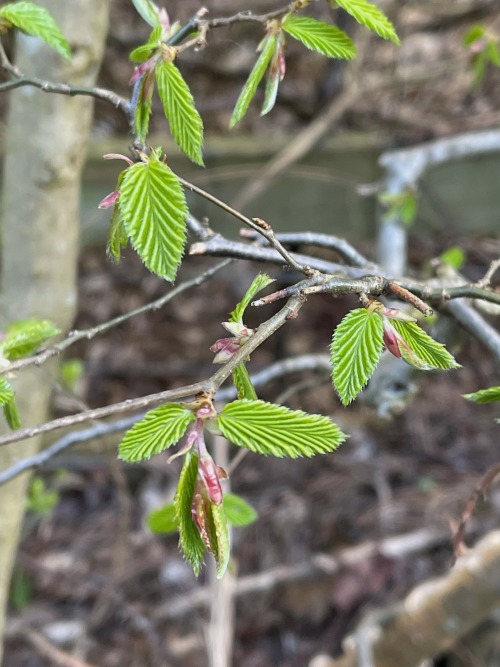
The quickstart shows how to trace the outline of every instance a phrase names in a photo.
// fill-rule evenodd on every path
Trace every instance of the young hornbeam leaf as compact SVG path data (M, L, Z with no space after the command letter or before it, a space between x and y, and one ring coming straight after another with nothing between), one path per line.
M281 30L277 37L275 49L268 69L263 106L260 115L262 116L270 112L274 106L276 101L279 85L284 77L286 67L284 53L284 37Z
M45 320L38 320L33 318L15 322L9 325L6 330L4 339L0 343L0 354L10 361L24 357L34 352L46 341L61 332L52 322Z
M156 510L150 512L147 518L147 524L150 530L154 533L174 533L178 531L178 522L176 516L176 509L174 503L169 503L164 506Z
M260 46L261 52L241 92L236 104L230 120L230 127L234 127L245 115L252 100L256 92L258 86L263 77L275 51L277 40L277 34L273 33L268 33L264 39Z
M301 411L293 411L281 406L257 400L238 400L226 405L219 414L217 420L219 429L225 437L236 445L264 455L295 458L305 456L309 457L319 454L333 451L347 438L330 419L324 416L305 413Z
M222 504L218 505L211 503L198 480L195 489L192 506L192 512L193 520L199 532L201 538L207 550L213 554L216 562L217 578L221 578L226 571L230 555L229 534L225 512Z
M447 370L461 367L447 350L443 344L437 342L426 333L415 323L392 319L384 318L384 340L395 332L396 344L399 351L399 356L408 364L420 370ZM389 351L394 352L388 347Z
M13 430L18 429L21 425L16 403L14 390L10 384L5 378L4 376L0 376L0 405L3 409L4 415L9 426Z
M176 176L164 162L160 160L156 151L152 151L149 157L125 170L120 190L120 196L118 202L126 231L132 245L150 271L169 281L173 281L182 258L186 237L186 226L185 222L188 212L184 192Z
M160 11L156 4L150 0L131 0L137 11L143 19L145 21L153 28L160 25Z
M500 401L500 386L493 386L488 388L476 391L476 392L463 395L466 399L480 404L493 402Z
M383 324L382 319L377 313L373 313L364 308L360 308L351 311L345 316L334 332L331 346L332 380L343 405L347 405L355 398L368 382L378 363L383 349Z
M187 561L192 565L196 577L201 568L205 551L205 545L195 522L193 504L198 477L198 456L193 452L189 452L185 458L178 485L174 502L176 519L179 531L179 546Z
M107 251L110 258L116 262L119 262L121 258L121 252L122 248L126 247L128 240L120 210L118 204L115 205L110 224L110 229L108 238Z
M3 410L5 418L9 426L13 430L18 430L21 426L21 422L15 398L14 398L3 405Z
M149 124L152 108L152 100L154 89L154 75L152 70L149 70L144 76L141 82L135 116L135 132L139 142L144 143L149 129Z
M367 0L336 0L336 4L341 7L355 18L357 22L374 32L384 39L388 39L397 44L401 43L392 23L383 13L378 7Z
M59 27L48 11L44 8L30 2L21 1L7 4L0 8L0 32L4 29L13 26L30 35L38 37L64 57L69 60L71 59L71 52L68 43Z
M135 424L125 435L119 447L119 459L132 462L143 460L161 452L179 441L188 427L196 418L192 411L176 403L168 403L160 407L149 411L143 419Z
M178 69L173 62L163 60L156 66L155 71L158 92L164 108L165 115L168 121L172 135L181 150L193 161L199 165L203 165L202 149L203 141L203 122L195 106L194 100L189 88Z
M244 363L240 363L235 369L232 374L233 383L237 391L238 399L244 399L257 400L257 396L256 392Z
M242 498L239 496L231 493L227 493L224 495L223 506L228 523L234 526L246 526L256 521L258 517L256 510Z
M229 319L232 322L243 322L243 316L246 309L258 292L274 281L274 280L264 273L260 273L255 278L242 299L231 313Z
M257 520L258 516L256 510L241 497L232 493L226 493L223 498L222 506L224 510L227 522L234 526L241 527L249 525ZM178 532L179 528L176 512L175 503L167 503L167 504L160 508L150 512L147 518L147 524L151 532L167 534Z
M309 49L328 57L346 59L353 59L356 55L356 48L349 36L341 30L335 26L309 17L290 15L285 20L282 25L283 30L296 39Z

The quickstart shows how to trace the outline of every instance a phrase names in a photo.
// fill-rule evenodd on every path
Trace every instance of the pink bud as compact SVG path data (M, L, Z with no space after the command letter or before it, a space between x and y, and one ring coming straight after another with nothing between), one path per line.
M119 197L119 191L115 190L102 199L98 206L99 209L106 209L112 207L117 201Z
M391 319L395 319L400 321L411 322L415 322L418 320L406 312L402 310L396 308L388 307L383 306L382 308L377 311L380 315L385 316Z
M122 154L115 153L112 153L103 155L104 160L105 159L120 159L126 162L131 166L134 164L132 160L129 157Z
M386 317L383 317L383 322L384 328L383 337L384 343L388 351L396 357L401 359L401 352L399 348L399 341L402 340L399 334Z
M132 84L136 82L142 75L154 68L158 60L158 56L155 54L135 68L134 72L131 77L129 83Z
M219 478L219 469L216 465L211 456L207 454L208 455L200 456L198 466L198 473L205 486L209 498L212 503L218 505L222 504L223 494Z
M234 353L238 351L240 347L240 338L225 338L217 340L209 349L213 352L218 352L214 358L213 363L223 363L232 357Z

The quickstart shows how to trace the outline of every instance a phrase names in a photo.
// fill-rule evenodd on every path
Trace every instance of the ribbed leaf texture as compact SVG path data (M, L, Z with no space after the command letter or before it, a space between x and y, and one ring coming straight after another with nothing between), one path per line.
M285 407L256 400L237 400L225 406L218 416L218 426L223 435L234 444L264 455L295 458L304 456L308 457L333 451L344 441L346 437L330 419L324 416L289 410Z
M132 2L140 16L147 22L150 26L155 27L159 25L159 20L158 7L150 0L132 0Z
M351 59L355 57L356 53L356 49L353 43L347 34L335 26L309 17L291 15L286 18L283 24L283 30L296 39L309 49L328 57L344 59Z
M2 376L0 376L0 405L2 406L5 418L10 428L14 430L19 428L21 424L16 402L14 390L8 381Z
M267 275L262 273L256 276L242 299L231 313L229 319L232 322L243 322L243 316L246 309L258 292L274 281L274 280Z
M353 16L359 23L377 34L384 39L388 39L399 45L400 41L392 23L377 6L365 0L336 0L336 4L343 8L347 12Z
M236 104L230 120L230 127L234 127L245 115L252 100L255 95L258 86L264 75L272 57L276 46L277 38L276 34L268 34L264 40L262 50L241 92Z
M210 550L215 558L217 577L219 580L223 576L227 568L230 556L230 547L229 534L225 510L222 504L218 505L210 503L208 507L207 526L210 545Z
M391 319L391 324L401 336L407 344L410 349L406 349L403 345L399 344L401 355L404 361L417 369L426 371L431 370L447 370L461 368L452 355L448 352L443 344L439 343L432 338L415 323L411 322L407 322Z
M227 522L232 525L242 527L250 524L256 521L258 517L256 510L240 496L230 493L225 493L223 500L223 506L226 516Z
M0 20L4 19L17 28L31 35L38 37L64 57L69 60L71 59L71 52L67 41L59 27L48 11L44 8L30 2L23 2L10 3L0 8Z
M193 412L176 403L168 403L147 413L145 417L131 428L125 435L119 447L119 458L131 462L143 460L161 452L179 441L184 434L187 428L196 418Z
M478 403L488 403L498 401L500 401L500 386L495 386L480 390L476 392L463 395L465 399Z
M167 280L173 281L182 258L186 237L185 222L188 211L183 190L176 176L165 163L161 161L153 150L148 161L137 163L126 169L120 189L119 205L127 234L132 245L150 271Z
M138 63L142 63L149 59L156 50L159 53L162 37L162 27L159 25L152 30L146 43L139 46L132 50L132 51L129 55L129 59L133 62Z
M174 503L176 512L176 520L178 524L179 534L179 546L185 558L192 566L196 576L199 574L203 561L205 550L205 545L195 524L192 517L192 504L198 471L198 456L193 453L188 453L185 458L178 485Z
M119 262L121 258L121 251L127 245L128 239L118 202L114 207L113 213L111 218L108 238L107 251L110 258L116 262Z
M348 405L359 393L367 383L377 366L383 347L383 324L382 319L377 313L371 313L363 308L350 311L343 319L334 332L331 346L332 376L333 384L339 395L343 405Z
M149 513L147 520L148 528L154 533L174 533L178 531L178 524L176 516L176 509L174 503L169 503L162 507Z
M232 493L224 493L222 505L226 516L227 523L239 527L243 527L249 525L257 520L258 515L255 509L241 497ZM150 512L147 518L147 523L151 532L168 534L177 532L179 529L176 513L176 508L173 502Z
M203 122L195 106L194 100L189 88L177 67L171 62L162 61L156 66L155 71L158 92L164 108L165 115L168 121L172 135L181 150L193 161L199 165L203 165L202 149L203 141Z
M257 396L246 367L244 363L240 363L234 370L232 376L233 383L237 391L238 397L240 399L245 399L256 400Z
M0 344L0 354L9 360L15 360L26 356L34 352L46 341L50 338L60 333L60 331L54 324L46 320L28 319L13 323L6 328L6 336Z
M135 116L135 130L138 141L144 143L148 133L149 127L149 122L152 110L152 100L154 89L154 76L152 71L148 71L143 77L140 86L139 96Z

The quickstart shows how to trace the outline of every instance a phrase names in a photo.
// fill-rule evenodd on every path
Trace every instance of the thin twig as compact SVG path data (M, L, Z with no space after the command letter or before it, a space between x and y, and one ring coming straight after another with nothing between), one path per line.
M277 233L275 238L285 245L310 245L335 251L339 256L351 266L362 268L373 271L376 266L365 257L345 239L327 234L308 232L299 232L297 233ZM243 228L240 232L240 236L245 239L254 240L258 240L259 236L253 231Z
M0 437L0 447L16 442L31 438L44 433L102 418L142 409L161 402L174 401L203 393L213 396L223 383L232 373L238 364L244 361L261 344L290 319L295 317L304 302L298 297L292 297L281 310L268 320L260 325L258 329L236 353L207 380L134 399L130 399L108 406L86 411L56 419L38 426L22 429Z
M128 320L143 313L160 309L175 297L192 287L200 285L222 269L228 266L231 260L225 260L214 265L193 278L183 282L162 297L141 306L126 313L89 329L71 332L68 337L59 343L44 350L37 354L14 361L6 366L0 368L0 375L16 371L31 365L40 366L50 359L60 354L75 343L83 339L90 340L114 327L122 324Z
M6 638L11 639L19 639L27 641L37 652L41 656L50 662L50 664L56 667L94 667L89 663L84 661L63 651L52 644L45 636L31 628L19 622L11 622L6 629Z
M250 219L242 213L211 194L179 176L178 178L181 184L188 189L214 204L235 218L239 220L266 239L282 257L290 267L307 275L309 275L308 267L301 265L283 246L277 238L271 226L267 223L259 218Z
M487 493L494 481L500 474L500 464L496 464L489 469L480 481L469 498L461 515L459 523L453 530L453 540L455 556L457 558L468 551L464 541L466 528L468 523L474 512L477 504L480 499L485 497Z
M77 444L94 440L125 431L130 428L138 421L144 417L144 411L113 422L101 423L79 431L73 431L64 436L45 449L32 456L19 460L11 466L0 472L0 485L28 470L42 467L65 450ZM252 384L257 388L286 375L305 371L320 372L328 375L331 371L329 355L302 355L298 357L278 361L259 372L251 375ZM217 402L224 402L235 399L237 393L235 387L227 387L217 392ZM242 448L241 452L247 451Z

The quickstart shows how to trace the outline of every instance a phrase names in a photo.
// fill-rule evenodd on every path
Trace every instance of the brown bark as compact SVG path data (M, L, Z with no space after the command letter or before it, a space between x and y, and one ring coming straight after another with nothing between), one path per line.
M48 318L66 331L71 324L76 302L75 284L79 226L80 178L94 105L91 98L50 95L31 88L21 88L12 94L7 124L2 207L2 285L1 304L2 328L8 322L29 317ZM74 58L68 63L37 39L19 35L15 63L25 75L86 86L93 85L102 58L109 5L101 0L74 0L67 2L44 0L41 4L47 7L62 29L72 48ZM23 475L0 488L0 637L3 633L9 582L23 516L28 475ZM50 377L55 371L54 367L47 372L45 368L24 370L14 382L24 426L45 421L50 391ZM5 468L18 458L31 455L40 446L39 439L8 446L0 452L0 468Z

